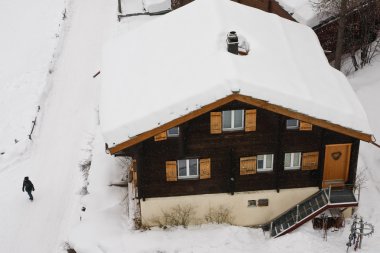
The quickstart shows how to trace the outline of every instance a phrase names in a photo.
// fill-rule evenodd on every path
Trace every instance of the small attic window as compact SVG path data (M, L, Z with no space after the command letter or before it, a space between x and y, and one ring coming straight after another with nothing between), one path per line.
M299 127L299 120L293 119L287 119L286 122L286 129L298 129Z
M244 36L240 35L239 35L234 31L232 31L227 34L227 38L226 43L227 41L227 51L233 54L240 55L248 55L249 51L250 50L248 41L246 40Z

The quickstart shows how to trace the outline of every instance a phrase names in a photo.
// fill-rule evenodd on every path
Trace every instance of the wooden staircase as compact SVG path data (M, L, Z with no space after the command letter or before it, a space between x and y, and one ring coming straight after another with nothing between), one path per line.
M275 238L281 236L294 230L308 221L309 221L326 210L331 208L350 207L358 206L358 202L355 197L353 191L347 188L331 188L326 189L322 189L318 192L294 206L274 219L266 226L269 230L270 236Z

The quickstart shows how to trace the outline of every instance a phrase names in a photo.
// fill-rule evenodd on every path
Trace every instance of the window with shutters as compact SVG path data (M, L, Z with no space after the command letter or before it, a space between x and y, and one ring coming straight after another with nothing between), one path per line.
M299 127L299 120L293 119L287 119L286 122L286 129L298 129Z
M257 172L262 172L273 171L273 159L274 155L272 154L266 154L262 155L257 155Z
M293 153L285 153L284 164L284 169L287 170L297 170L301 168L301 152L297 152Z
M170 128L172 129L167 130L167 136L170 137L178 137L179 135L179 127L173 127L175 128Z
M230 110L228 111L223 111L222 114L222 125L223 131L228 131L243 130L244 128L244 110Z
M198 159L185 159L181 160L178 160L177 163L178 169L178 179L187 179L198 178L199 176L199 164Z

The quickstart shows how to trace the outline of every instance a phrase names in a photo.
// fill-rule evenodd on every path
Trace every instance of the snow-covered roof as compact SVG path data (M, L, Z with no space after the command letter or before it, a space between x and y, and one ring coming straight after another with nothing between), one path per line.
M171 0L143 0L144 9L148 12L151 13L161 12L169 10L171 10Z
M371 133L365 112L344 75L330 66L314 32L308 27L265 12L226 0L198 0L154 20L131 32L123 34L109 42L104 49L102 69L102 88L100 106L100 117L102 130L107 144L111 147L129 140L135 136L155 128L238 91L243 95L267 101L273 104L348 128L367 133ZM226 34L232 30L245 37L250 45L250 53L244 57L226 52Z
M302 24L309 25L307 26L313 27L317 25L328 17L324 16L325 17L321 17L317 12L313 6L313 3L319 3L319 0L276 0L295 20Z

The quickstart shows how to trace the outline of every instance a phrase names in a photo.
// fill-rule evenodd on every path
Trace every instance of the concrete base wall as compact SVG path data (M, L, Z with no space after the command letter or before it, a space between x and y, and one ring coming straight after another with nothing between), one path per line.
M236 193L232 195L224 193L220 194L215 194L195 195L175 197L151 198L146 199L140 202L141 206L141 213L142 223L147 226L155 225L152 220L156 217L162 217L162 211L170 211L173 207L180 206L190 205L194 208L195 214L195 219L191 222L194 224L205 223L205 215L209 213L210 208L217 208L220 206L230 209L234 225L247 226L260 225L268 222L301 201L318 191L318 187L307 187L309 188L285 189L281 190L278 194L276 190L271 190ZM259 199L268 199L270 205L266 206L258 206L254 207L248 206L248 200L256 200L256 204Z

